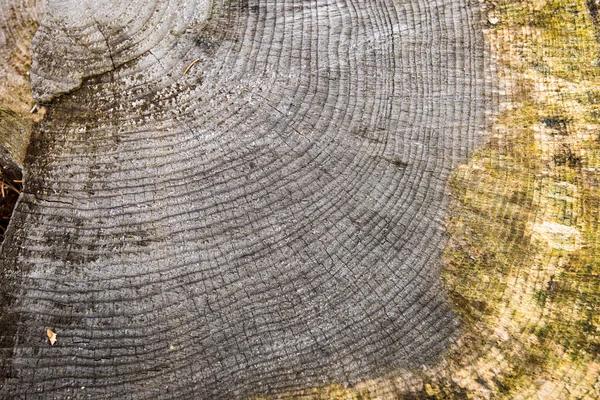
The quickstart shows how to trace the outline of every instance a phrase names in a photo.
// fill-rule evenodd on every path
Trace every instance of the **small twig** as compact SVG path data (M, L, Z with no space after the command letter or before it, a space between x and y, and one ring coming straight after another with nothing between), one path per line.
M298 133L299 134L303 136L305 135L297 129L292 126L292 129Z
M0 183L0 189L2 197L5 197L5 184L7 188L11 189L18 194L21 194L21 190L18 189L14 186L2 179Z
M186 75L194 64L200 61L200 58L198 58L193 61L192 62L186 69L187 70L185 70L183 75Z

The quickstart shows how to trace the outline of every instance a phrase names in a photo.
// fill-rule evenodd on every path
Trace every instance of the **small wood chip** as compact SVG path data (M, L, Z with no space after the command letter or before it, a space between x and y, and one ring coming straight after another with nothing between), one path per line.
M47 336L50 341L51 345L54 345L57 340L57 336L55 332L50 329L48 329L47 332Z

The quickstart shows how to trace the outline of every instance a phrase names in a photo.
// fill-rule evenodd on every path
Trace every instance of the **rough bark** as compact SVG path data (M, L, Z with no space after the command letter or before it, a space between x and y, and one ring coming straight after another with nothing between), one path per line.
M33 41L32 89L36 100L47 107L46 117L35 126L25 165L25 186L2 251L2 313L3 395L40 397L237 398L258 394L294 393L307 387L371 379L434 363L450 345L458 325L439 284L440 255L444 244L445 186L451 168L464 160L480 140L493 96L477 5L465 0L411 1L244 1L238 2L170 1L96 1L51 1ZM52 347L45 336L47 328L57 332L58 342Z

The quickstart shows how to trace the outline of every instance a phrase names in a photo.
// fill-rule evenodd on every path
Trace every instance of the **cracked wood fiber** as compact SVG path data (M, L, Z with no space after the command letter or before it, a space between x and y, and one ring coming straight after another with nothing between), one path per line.
M52 398L186 398L225 399L264 394L284 395L335 382L350 384L436 363L458 332L458 319L451 310L439 281L446 201L446 181L453 167L464 161L482 137L493 93L477 5L465 0L309 1L83 1L55 0L48 3L32 43L31 83L34 99L47 107L45 118L35 125L24 168L24 190L2 248L2 396ZM49 346L46 329L56 332L57 343Z

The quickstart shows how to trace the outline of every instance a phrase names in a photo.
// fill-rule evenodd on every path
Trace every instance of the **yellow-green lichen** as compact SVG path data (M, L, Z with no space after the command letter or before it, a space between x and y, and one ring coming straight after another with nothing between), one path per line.
M493 12L499 23L489 33L490 42L497 54L509 101L508 105L497 119L489 145L454 175L451 185L456 195L449 227L451 241L445 253L446 267L443 276L451 299L464 324L463 354L476 354L476 362L465 363L455 351L450 362L456 366L463 365L461 383L476 394L478 381L481 390L476 397L531 398L591 398L598 391L600 335L598 312L600 301L598 214L600 208L598 179L600 171L598 109L599 97L593 88L600 87L600 69L595 63L599 49L596 33L585 1L540 1L526 2L500 1Z

